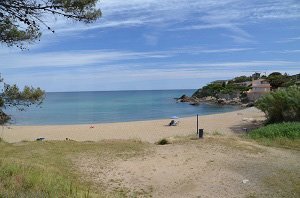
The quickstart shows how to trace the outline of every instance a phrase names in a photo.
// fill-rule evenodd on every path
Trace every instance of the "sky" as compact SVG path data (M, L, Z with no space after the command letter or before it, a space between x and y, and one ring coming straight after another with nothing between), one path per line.
M40 42L27 46L29 50L22 51L16 48L9 48L4 45L0 46L0 71L3 78L9 83L21 86L28 85L41 88L49 92L64 91L96 91L119 90L149 90L172 89L196 89L214 80L221 79L228 79L241 75L250 75L255 72L259 72L268 74L274 71L285 72L291 74L300 73L300 0L169 0L100 0L97 6L102 10L103 16L96 22L88 25L56 17L48 17L43 19L57 32L53 33L44 29Z

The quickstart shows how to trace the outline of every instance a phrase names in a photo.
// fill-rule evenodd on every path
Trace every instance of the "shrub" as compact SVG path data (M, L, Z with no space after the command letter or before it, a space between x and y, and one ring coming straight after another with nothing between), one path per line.
M167 139L160 139L162 140L158 141L159 142L156 144L161 145L169 144L169 143Z
M249 133L249 136L254 139L266 138L269 139L281 138L296 139L300 139L300 122L286 122L288 123L283 123L271 124L254 130Z
M295 121L300 121L300 87L297 86L293 86L282 90L278 90L269 94L266 95L260 99L255 104L257 108L261 110L266 114L268 123Z

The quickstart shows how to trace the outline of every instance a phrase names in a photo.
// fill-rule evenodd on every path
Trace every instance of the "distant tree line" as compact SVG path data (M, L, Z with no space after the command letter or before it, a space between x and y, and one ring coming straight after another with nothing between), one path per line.
M256 73L252 76L239 76L229 80L223 81L218 80L208 84L208 85L204 86L196 91L193 95L193 97L197 98L201 98L205 97L210 96L218 98L218 95L223 94L227 94L240 93L240 97L245 98L246 96L247 95L243 94L251 88L251 84L250 82L254 79L263 78L261 79L266 79L270 84L272 88L272 90L276 90L280 87L290 87L290 86L299 84L300 80L300 74L294 75L282 74L279 72L274 72L267 76L261 76ZM245 83L248 82L250 83Z

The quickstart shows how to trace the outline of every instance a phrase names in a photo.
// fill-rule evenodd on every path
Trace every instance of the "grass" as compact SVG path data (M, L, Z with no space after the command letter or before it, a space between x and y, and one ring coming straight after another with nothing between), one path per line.
M300 122L285 122L287 123L270 124L260 128L254 130L249 133L249 137L265 145L270 146L275 146L294 149L300 150Z
M213 131L212 135L215 136L222 136L224 135L220 132L216 130L217 131Z
M107 197L108 195L104 192L100 192L93 188L92 184L87 181L82 181L80 175L72 165L72 159L83 155L92 153L107 159L126 159L143 153L148 144L135 141L104 141L96 143L90 142L60 141L40 142L23 142L16 144L10 144L0 141L0 197ZM115 197L119 195L116 191L108 196Z

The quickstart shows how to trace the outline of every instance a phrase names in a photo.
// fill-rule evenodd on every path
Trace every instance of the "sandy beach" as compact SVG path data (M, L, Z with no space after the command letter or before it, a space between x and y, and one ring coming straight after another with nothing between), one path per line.
M42 137L48 140L64 140L67 138L78 141L98 141L108 139L134 139L153 143L163 138L178 136L188 135L196 133L196 116L193 117L181 118L178 126L166 126L170 121L170 119L144 121L126 122L117 123L97 124L89 125L85 124L79 125L60 125L38 126L16 126L12 125L3 127L1 133L1 137L8 142L33 141L37 138ZM204 129L204 133L207 134L217 132L222 134L231 135L243 132L243 128L247 128L255 126L255 122L264 119L264 114L256 108L248 108L237 111L227 113L208 115L199 117L199 127Z

